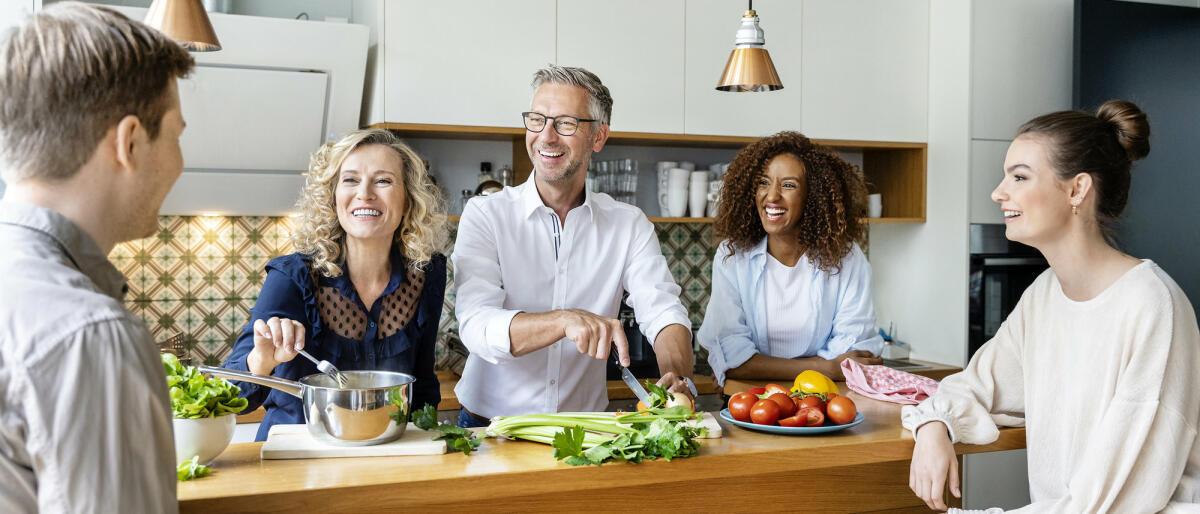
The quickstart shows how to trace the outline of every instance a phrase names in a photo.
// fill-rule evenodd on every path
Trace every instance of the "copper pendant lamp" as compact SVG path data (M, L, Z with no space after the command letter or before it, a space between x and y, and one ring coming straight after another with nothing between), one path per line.
M759 18L750 1L749 8L743 15L740 26L735 37L735 46L730 55L716 89L720 91L735 92L759 92L781 90L783 87L768 52L764 47L765 43L764 32L759 26Z
M220 50L221 46L204 8L200 0L153 0L144 20L146 24L159 30L188 50L195 52L207 52Z

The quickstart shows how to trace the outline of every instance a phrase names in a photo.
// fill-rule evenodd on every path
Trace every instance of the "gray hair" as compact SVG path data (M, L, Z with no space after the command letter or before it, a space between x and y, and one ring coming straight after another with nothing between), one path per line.
M594 73L579 67L569 67L550 64L545 68L539 69L534 75L531 84L534 91L546 83L576 86L585 89L588 93L589 116L593 119L599 120L603 124L610 125L613 100L609 90Z
M193 58L180 45L160 32L108 8L64 1L50 6L0 35L0 128L0 156L5 180L12 182L34 177L45 180L66 180L75 174L88 160L109 129L127 115L136 115L152 139L156 137L171 100L166 96L172 79L186 76L194 66Z

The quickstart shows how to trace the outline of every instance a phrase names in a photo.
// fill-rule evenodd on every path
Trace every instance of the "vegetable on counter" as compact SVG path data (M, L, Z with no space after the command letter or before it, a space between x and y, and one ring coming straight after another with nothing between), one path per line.
M460 451L467 455L478 448L480 441L472 431L457 426L448 422L438 423L436 407L426 404L421 410L413 411L413 423L419 428L426 431L436 431L441 433L433 435L432 440L445 440L449 448L453 451Z
M200 418L215 417L227 414L236 414L245 409L248 404L247 399L238 397L241 388L222 378L207 378L193 367L183 365L174 354L164 353L161 357L166 372L170 398L174 418Z
M483 433L484 437L501 437L515 438L552 445L554 457L571 465L597 465L610 460L635 462L660 458L667 460L696 456L700 443L695 439L706 434L706 429L689 425L686 420L700 418L686 406L681 405L668 408L646 410L633 413L565 413L518 415L495 418Z
M838 388L832 380L817 371L807 370L797 375L790 393L777 384L771 384L731 396L727 405L729 414L734 420L762 425L777 425L787 427L810 427L843 425L853 422L857 414L857 407L851 399L837 394Z
M207 466L198 463L198 455L189 460L179 463L177 467L177 481L186 481L207 476L211 473L211 469Z
M650 398L651 405L646 405L642 400L637 402L637 411L645 411L651 409L669 408L681 405L686 407L690 410L694 410L694 406L692 401L688 396L681 393L674 392L670 392L665 388L646 380L645 386Z
M796 376L791 392L797 392L826 395L839 392L838 388L834 381L827 376L815 370L805 370Z

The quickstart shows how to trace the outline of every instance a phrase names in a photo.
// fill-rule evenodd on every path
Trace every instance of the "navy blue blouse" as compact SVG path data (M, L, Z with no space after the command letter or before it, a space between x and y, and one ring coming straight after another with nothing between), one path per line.
M299 253L278 257L266 265L267 276L249 319L223 367L247 371L246 358L253 349L253 322L258 319L266 320L274 316L299 321L307 327L305 349L316 358L327 360L342 370L384 370L408 373L414 376L412 409L419 409L427 404L437 406L440 400L439 382L434 372L434 346L442 309L446 278L445 257L436 253L421 273L409 273L398 248L393 247L391 258L391 279L379 299L368 309L362 302L349 278L349 269L339 277L320 276L314 285L310 256ZM264 386L237 381L241 395L250 401L244 413L263 405L267 410L255 440L263 441L274 424L303 424L304 418L301 399ZM276 367L272 376L294 380L319 372L311 361L298 357Z

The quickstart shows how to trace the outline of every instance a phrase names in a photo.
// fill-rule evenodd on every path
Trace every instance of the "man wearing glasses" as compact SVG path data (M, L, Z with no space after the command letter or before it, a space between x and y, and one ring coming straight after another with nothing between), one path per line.
M608 137L612 103L609 91L593 73L581 68L552 66L536 71L532 83L534 91L529 112L522 113L526 134L526 147L535 171L524 184L469 202L462 214L452 260L457 291L455 312L460 325L462 340L471 352L455 393L463 407L458 423L462 427L483 426L494 416L566 411L603 411L608 403L605 381L606 360L614 347L621 364L629 365L628 344L617 316L624 289L641 330L653 343L665 388L692 396L686 377L693 368L690 321L678 298L679 290L660 251L653 225L638 208L585 189L586 172L592 154L602 149Z

